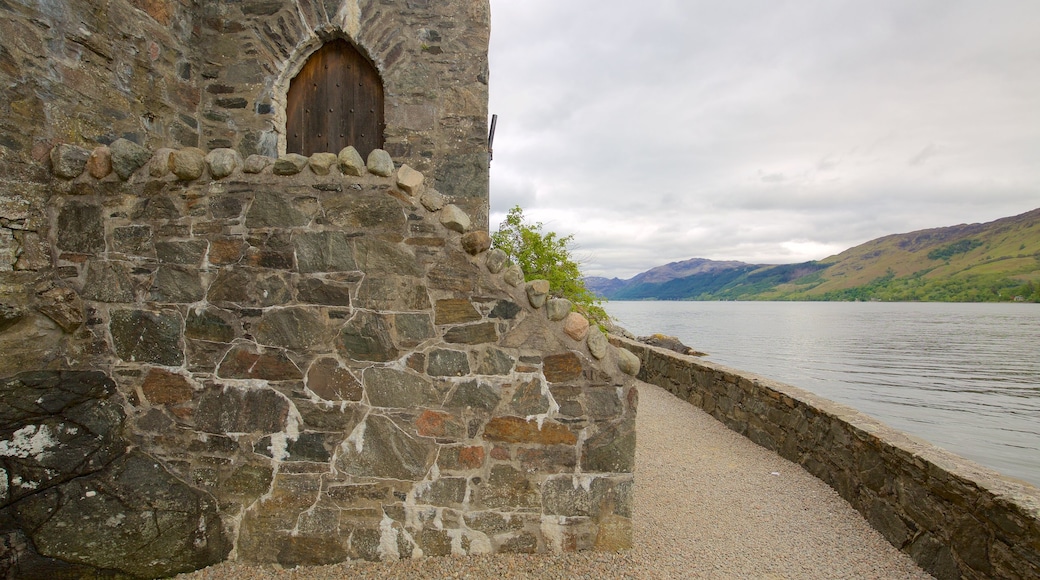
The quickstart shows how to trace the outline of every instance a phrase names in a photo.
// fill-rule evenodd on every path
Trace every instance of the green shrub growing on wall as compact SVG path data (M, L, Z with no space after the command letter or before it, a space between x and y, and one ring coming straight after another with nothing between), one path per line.
M586 288L579 264L571 257L570 247L574 235L560 237L556 232L543 232L542 222L527 223L520 206L514 206L496 231L492 233L493 247L503 250L524 271L526 281L541 279L549 281L551 294L568 299L575 305L576 309L593 321L606 322L609 317L594 294Z

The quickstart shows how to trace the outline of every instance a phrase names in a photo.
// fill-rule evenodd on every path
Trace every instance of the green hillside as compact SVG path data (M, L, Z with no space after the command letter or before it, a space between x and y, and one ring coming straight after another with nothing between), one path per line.
M1040 302L1040 208L1027 213L982 224L960 225L887 236L873 240L817 262L771 266L744 265L700 273L659 283L616 284L606 296L611 299L714 300L828 300L949 301L981 302L1014 300Z

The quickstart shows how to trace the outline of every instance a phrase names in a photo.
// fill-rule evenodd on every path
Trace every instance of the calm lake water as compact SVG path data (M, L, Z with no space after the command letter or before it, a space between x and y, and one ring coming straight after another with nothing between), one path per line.
M1040 486L1040 305L1024 304L783 302L608 302L605 309L619 324L638 336L660 333L675 336L691 347L709 354L706 360L785 382L853 407L884 422L989 467Z

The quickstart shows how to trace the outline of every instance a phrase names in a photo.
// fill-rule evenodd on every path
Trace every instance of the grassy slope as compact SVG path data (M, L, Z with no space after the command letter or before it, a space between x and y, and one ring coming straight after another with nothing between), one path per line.
M819 262L773 266L750 266L695 274L661 283L638 283L612 295L610 299L707 300L912 300L977 301L1011 300L1015 295L1040 303L1040 208L1027 213L982 224L961 225L887 236L862 244Z
M1030 281L1040 284L1040 209L1024 214L984 224L962 225L887 236L866 243L821 261L827 268L811 277L780 285L756 295L756 299L789 299L854 298L840 295L844 291L874 285L880 290L903 288L903 296L889 296L893 299L944 299L936 289L977 287L994 288L1001 285L1011 288ZM910 292L915 286L920 290L917 297ZM958 252L958 248L969 248L965 253Z

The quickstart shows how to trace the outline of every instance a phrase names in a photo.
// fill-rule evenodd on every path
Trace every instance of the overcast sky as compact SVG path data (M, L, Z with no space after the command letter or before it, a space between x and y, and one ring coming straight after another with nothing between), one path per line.
M575 234L575 251L587 275L627 278L654 266L695 257L761 263L789 263L822 258L882 235L1001 218L1040 207L1040 0L791 0L492 0L491 112L499 115L491 174L491 227L495 230L509 208L519 204L529 217L562 234Z

